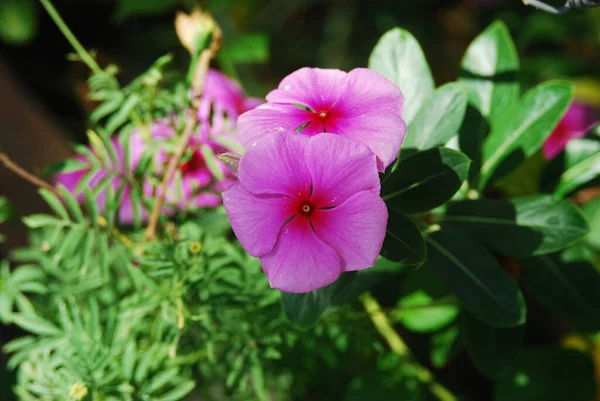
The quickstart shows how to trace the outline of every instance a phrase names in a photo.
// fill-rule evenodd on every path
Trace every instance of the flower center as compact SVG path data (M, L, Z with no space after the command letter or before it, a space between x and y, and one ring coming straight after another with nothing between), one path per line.
M194 151L190 159L180 165L180 169L182 174L198 172L202 168L203 168L205 164L202 155L198 151Z
M306 216L310 216L313 213L314 209L312 205L308 202L305 202L301 204L300 209L300 213Z
M322 120L326 120L329 116L329 113L326 111L321 111L318 113L318 117Z

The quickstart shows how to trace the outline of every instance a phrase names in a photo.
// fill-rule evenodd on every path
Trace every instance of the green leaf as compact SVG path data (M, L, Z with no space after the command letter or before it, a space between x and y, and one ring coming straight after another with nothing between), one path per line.
M526 314L524 299L515 281L505 272L492 255L476 242L463 234L447 229L433 233L426 239L428 243L428 259L427 264L442 281L449 287L462 303L465 308L479 319L495 327L514 327L524 323Z
M556 200L546 195L535 195L533 196L514 199L510 202L498 200L466 200L449 204L444 221L478 239L488 246L504 255L517 257L547 254L563 249L584 237L589 231L588 225L581 213L573 204L565 200Z
M191 380L187 380L180 384L174 389L168 392L160 397L155 397L156 401L177 401L181 400L192 391L196 387L195 382Z
M438 369L445 367L450 359L457 355L464 347L464 337L458 325L453 325L444 330L434 334L431 338L430 343L430 359L433 366Z
M40 195L53 210L62 220L71 221L68 213L61 201L55 194L50 191L46 189L40 189L38 192Z
M42 214L35 214L23 218L23 223L28 227L33 229L48 226L55 226L63 223L63 221L54 216Z
M458 305L437 303L433 297L423 290L418 290L400 299L398 303L399 310L393 314L393 318L411 331L427 333L436 331L446 326L457 318L459 311Z
M134 93L128 97L120 107L117 112L111 115L107 120L105 129L109 132L114 132L129 120L131 114L136 106L140 103L141 99L138 95Z
M264 33L247 33L230 42L225 42L217 57L224 60L228 63L266 63L269 59L270 55L269 48L269 37Z
M462 71L460 81L465 84L469 95L469 101L481 114L492 122L503 116L503 113L517 101L519 96L519 84L516 78L516 73L519 68L519 61L515 46L506 25L500 21L496 21L480 34L470 45L461 63Z
M484 375L492 380L496 380L508 372L514 363L522 348L522 341L525 331L525 325L509 328L500 328L489 326L466 312L463 319L466 335L466 344L467 350L476 368Z
M554 191L554 196L563 197L567 195L584 184L594 179L600 175L600 142L593 140L583 140L570 141L565 150L565 158L568 160L565 167L567 167L564 172L560 177Z
M521 278L521 282L525 290L545 308L551 312L568 319L581 329L588 331L595 331L600 330L600 291L600 273L592 264L585 262L562 262L557 256L544 256L536 258L530 258L521 261L523 273Z
M59 335L63 332L51 323L44 319L36 315L18 313L11 316L11 321L23 329L38 335L43 336L52 336Z
M391 208L395 208L407 213L424 212L446 203L460 188L469 171L470 160L466 155L451 149L441 147L419 152L401 160L398 164L397 169L386 178L382 184L381 196Z
M32 0L3 0L0 4L0 39L5 42L12 45L25 45L32 41L36 35L38 30L38 17L36 7L36 2Z
M595 249L600 251L600 197L597 197L586 203L583 207L583 211L584 215L589 223L590 231L586 237L585 242Z
M495 390L495 401L590 401L596 392L596 385L594 375L594 366L589 357L577 351L550 347L546 347L526 350L520 354L511 370L507 375L497 382Z
M341 305L350 302L358 297L362 292L366 291L373 282L372 279L366 276L360 276L354 272L343 273L337 281L325 287L306 293L293 293L281 292L281 299L284 312L288 319L301 328L308 328L314 325L325 311L330 307L334 305Z
M434 83L431 72L419 43L409 32L399 28L394 28L383 35L380 39L369 57L369 68L373 69L392 81L401 89L405 99L405 108L403 117L407 124L411 122L421 107L434 92Z
M463 84L455 83L449 83L438 88L433 95L421 108L409 126L406 137L403 143L403 149L413 148L422 150L445 145L452 137L456 135L463 121L467 104L467 94Z
M382 256L391 261L401 263L407 265L420 265L426 260L426 251L424 239L419 229L411 219L399 211L388 207L389 218L386 230L386 234L381 253Z
M483 188L495 172L497 178L506 174L520 163L538 151L564 114L573 96L572 86L568 82L556 81L549 81L535 87L526 93L520 101L513 104L512 108L506 111L505 117L497 122L488 138L484 141L483 154L483 163L481 168L480 187Z

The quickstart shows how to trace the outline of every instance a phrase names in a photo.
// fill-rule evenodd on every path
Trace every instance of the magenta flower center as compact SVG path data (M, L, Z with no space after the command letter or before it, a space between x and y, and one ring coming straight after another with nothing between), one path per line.
M204 160L202 156L199 151L194 151L190 159L180 165L180 169L182 174L199 172L197 171L201 170L205 165Z
M322 120L325 121L329 116L329 115L328 111L321 111L318 113L318 117Z

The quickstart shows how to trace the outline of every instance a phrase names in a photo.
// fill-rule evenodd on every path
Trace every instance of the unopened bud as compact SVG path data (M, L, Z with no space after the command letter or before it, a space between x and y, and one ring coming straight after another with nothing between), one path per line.
M182 45L192 54L196 54L201 41L209 34L215 30L216 24L212 16L199 10L194 10L190 15L183 12L177 12L175 19L175 27L177 35Z

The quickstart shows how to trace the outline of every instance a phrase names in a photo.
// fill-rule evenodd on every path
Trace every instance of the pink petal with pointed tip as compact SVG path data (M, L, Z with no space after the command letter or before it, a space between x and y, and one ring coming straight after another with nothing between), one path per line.
M342 271L342 262L335 250L319 239L313 231L308 220L301 216L297 216L282 228L275 246L271 252L259 259L272 287L287 292L302 293L311 291L329 285L337 279Z
M314 111L319 108L329 108L337 100L347 74L342 71L334 69L329 69L309 68L305 67L293 72L282 80L277 89L270 92L266 98L268 102L275 103L300 104L309 107Z
M335 208L323 210L316 210L311 217L311 222L318 237L335 250L343 258L345 271L361 270L373 266L381 250L385 236L388 214L386 206L381 198L373 192L365 191L356 194Z
M246 190L254 194L268 194L292 197L307 197L310 191L311 177L304 158L306 147L310 139L304 136L282 131L272 133L264 137L246 151L240 160L238 172L240 181Z
M406 133L406 125L401 116L403 110L404 100L402 93L395 84L376 72L365 68L359 68L351 71L348 75L346 82L334 107L334 118L327 122L327 132L342 132L344 136L361 142L366 145L377 155L379 171L384 171L396 158Z
M333 134L324 133L313 137L309 140L305 155L306 164L311 175L313 188L311 199L316 208L321 208L339 205L356 193L362 191L371 191L378 194L380 189L380 180L377 171L376 158L366 146L358 142Z
M241 115L238 119L238 135L241 143L246 149L253 144L267 133L279 129L283 129L293 132L308 122L312 121L313 113L291 105L269 104L264 104Z
M290 200L281 197L255 196L246 190L241 183L237 182L223 193L223 203L233 230L242 245L250 255L257 257L263 256L272 250L281 228L287 220L293 216L295 212L290 209Z

